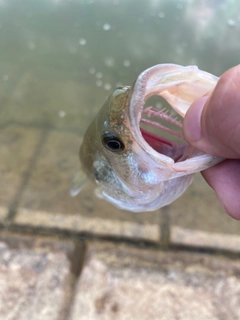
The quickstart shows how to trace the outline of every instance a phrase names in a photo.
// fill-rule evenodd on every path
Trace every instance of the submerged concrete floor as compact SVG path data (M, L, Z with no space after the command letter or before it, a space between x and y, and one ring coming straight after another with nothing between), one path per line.
M0 184L1 188L0 199L0 320L32 320L123 319L190 320L215 319L224 320L240 318L240 224L229 218L220 208L213 193L199 176L183 197L168 207L153 213L134 214L118 210L109 204L94 197L92 185L88 185L79 197L69 198L68 191L74 168L78 166L77 151L81 138L73 131L52 126L45 127L33 122L27 125L17 121L7 121L0 127Z
M115 241L87 240L76 236L57 238L37 235L37 232L30 236L8 232L2 232L0 246L0 320L7 320L20 319L25 320L68 320L121 319L200 320L224 320L240 318L240 267L239 252L234 254L214 254L210 251L204 252L180 248L176 246L166 251L152 245L128 243L120 243Z
M50 79L30 72L8 67L9 79L0 85L0 229L0 320L27 319L61 320L92 319L217 319L224 320L240 318L239 300L240 294L240 223L227 216L220 207L213 192L198 174L192 185L183 196L171 205L156 212L138 214L119 210L107 203L94 197L93 185L89 184L77 198L69 197L69 189L72 177L78 168L78 150L85 130L90 120L105 98L106 93L98 92L94 96L84 80L81 84L71 75L62 81L56 76ZM79 101L92 106L91 112L79 108Z

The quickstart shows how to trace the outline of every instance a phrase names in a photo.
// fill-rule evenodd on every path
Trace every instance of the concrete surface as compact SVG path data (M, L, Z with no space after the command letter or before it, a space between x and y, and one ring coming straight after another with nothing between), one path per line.
M23 319L28 320L43 319L49 320L116 319L197 320L208 319L231 320L240 318L239 303L240 290L239 273L240 225L221 211L212 190L205 189L203 180L198 175L192 186L182 198L158 212L137 214L121 211L94 197L93 185L89 184L81 195L73 199L68 195L73 169L78 167L77 151L80 138L74 132L48 127L35 126L24 127L18 123L11 123L0 128L0 153L1 157L0 170L1 177L0 214L0 319L7 320ZM39 243L46 237L50 237L50 242L43 246ZM69 242L68 249L61 245ZM113 243L104 244L107 238ZM210 252L205 254L198 253L203 250ZM76 152L76 157L68 156Z
M239 277L240 267L240 261L232 261L226 258L197 253L161 252L131 248L123 246L115 246L111 244L99 245L95 243L89 246L82 273L76 288L76 294L73 304L70 320L107 319L132 320L136 319L149 320L195 320L240 319L240 281Z
M0 251L0 320L12 320L16 319L23 320L30 319L35 320L61 320L66 319L66 314L71 291L71 263L69 257L73 250L73 245L59 241L48 240L39 238L35 241L29 237L4 235L1 234Z

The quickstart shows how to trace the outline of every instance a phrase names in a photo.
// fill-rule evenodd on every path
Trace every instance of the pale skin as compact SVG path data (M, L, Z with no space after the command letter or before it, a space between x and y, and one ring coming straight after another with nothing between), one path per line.
M188 110L184 119L183 130L185 138L190 144L207 153L219 156L228 159L202 172L203 177L207 182L215 191L222 206L227 213L235 219L240 220L240 64L224 73L221 77L215 89L207 96L201 98L194 102Z

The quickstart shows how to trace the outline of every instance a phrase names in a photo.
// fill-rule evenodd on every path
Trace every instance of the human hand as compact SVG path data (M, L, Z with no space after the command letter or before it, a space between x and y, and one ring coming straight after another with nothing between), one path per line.
M219 156L228 159L202 172L203 176L207 182L215 191L222 206L229 215L236 219L240 220L240 64L224 73L220 78L213 92L206 96L199 99L192 104L185 117L183 125L183 132L186 139L193 146L207 153Z

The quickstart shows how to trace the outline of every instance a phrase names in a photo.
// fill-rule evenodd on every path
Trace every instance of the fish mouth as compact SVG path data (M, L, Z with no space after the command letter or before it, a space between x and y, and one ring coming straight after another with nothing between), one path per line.
M132 87L129 104L129 127L134 139L140 148L145 151L160 164L170 167L175 163L184 161L192 157L194 151L184 138L182 131L182 121L191 103L199 97L206 93L206 86L204 81L202 82L202 75L198 75L199 69L193 66L185 67L169 64L153 66L144 71L138 78ZM159 110L153 107L145 107L147 100L154 96L162 97L169 105L171 111L163 110Z
M129 127L136 144L144 151L145 151L160 164L172 168L176 161L178 166L174 165L174 170L182 170L183 166L180 166L180 162L184 162L184 169L186 166L186 160L190 160L197 155L199 155L199 151L191 147L184 138L182 131L182 120L178 120L179 117L184 117L188 109L193 102L199 98L209 93L216 85L218 78L210 74L200 70L195 66L189 66L185 67L171 64L161 64L152 67L141 73L132 87L129 104ZM176 114L178 118L164 111L152 107L148 108L144 108L147 100L154 96L162 97L170 106L172 111ZM160 130L160 134L147 129L142 125L147 125L152 129ZM167 132L169 136L165 138Z
M184 161L188 156L187 152L189 145L184 138L182 131L182 117L180 117L175 114L169 114L169 112L166 108L161 110L154 108L153 106L142 109L141 116L139 124L139 128L142 136L148 145L159 154L164 155L171 158L175 162Z

